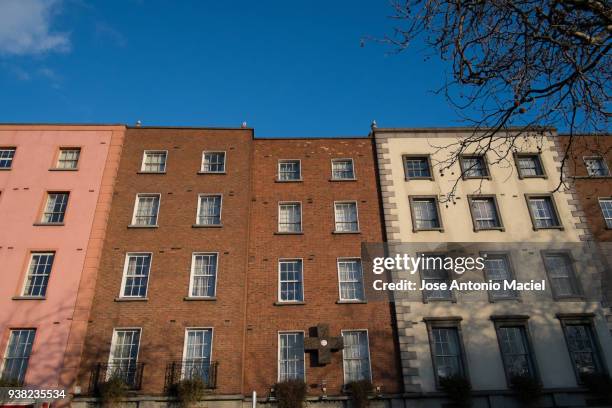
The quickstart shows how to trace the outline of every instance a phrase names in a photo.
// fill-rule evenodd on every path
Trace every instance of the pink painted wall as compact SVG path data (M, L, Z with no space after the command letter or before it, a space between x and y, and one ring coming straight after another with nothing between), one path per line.
M37 328L36 335L25 381L27 385L42 387L58 387L75 314L75 306L86 259L90 237L105 180L108 188L108 179L103 177L114 135L124 128L119 126L70 126L24 125L16 126L0 125L0 146L17 146L12 170L0 172L0 358L4 356L10 328ZM54 250L56 254L44 300L14 300L21 292L31 250ZM39 221L46 194L49 190L70 191L70 197L63 226L33 226ZM81 146L78 171L48 171L53 167L59 146Z

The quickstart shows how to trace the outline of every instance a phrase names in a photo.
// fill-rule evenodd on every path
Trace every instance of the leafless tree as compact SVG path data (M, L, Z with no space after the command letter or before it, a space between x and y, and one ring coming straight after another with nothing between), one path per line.
M436 164L440 173L448 172L464 153L488 153L490 164L508 165L517 146L517 140L528 141L541 149L547 133L555 126L569 135L570 140L562 155L562 171L571 159L574 145L594 139L573 137L580 133L609 134L608 126L612 69L610 50L612 46L612 3L607 0L391 0L396 24L395 33L385 38L399 53L416 42L423 42L451 67L451 73L438 92L445 96L467 125L475 129L472 134L451 145L438 147L448 150L448 159ZM561 175L557 189L564 187L568 175ZM581 147L581 151L592 151L600 147ZM454 189L447 197L452 200Z

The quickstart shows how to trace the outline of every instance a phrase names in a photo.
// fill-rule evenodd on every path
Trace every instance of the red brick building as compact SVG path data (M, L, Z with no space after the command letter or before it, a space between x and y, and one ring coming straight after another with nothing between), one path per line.
M132 387L132 400L147 399L152 406L165 406L171 387L188 374L204 377L210 392L206 404L240 404L255 389L260 397L267 397L274 382L290 378L304 378L311 396L320 396L324 386L330 396L342 395L342 384L355 379L370 379L385 394L399 394L401 380L390 303L367 301L360 258L362 243L384 241L372 142L369 138L307 139L253 139L253 129L226 129L137 127L127 129L98 276L79 379L83 397L75 399L75 404L87 402L97 385L117 373Z
M330 138L326 139L255 139L253 153L253 177L248 281L245 388L266 395L274 382L296 374L291 366L284 368L284 342L297 339L298 343L316 333L312 329L320 323L329 325L329 336L344 336L344 350L331 353L330 363L323 365L317 360L316 352L306 353L303 374L311 395L322 395L322 384L330 395L340 395L344 384L355 378L351 374L350 359L359 353L347 336L360 339L370 352L361 363L371 365L361 372L361 376L369 379L385 393L399 393L401 376L397 367L399 359L393 344L394 333L389 303L370 300L347 284L345 275L360 267L361 244L367 242L383 242L383 236L372 140L367 138ZM353 205L356 218L351 217Z
M580 203L587 223L595 241L606 242L612 242L612 135L576 135L571 142L570 156L567 162L566 169L573 178L574 182L576 198ZM560 144L562 151L566 150L571 138L567 135L560 135Z
M181 366L188 330L193 334L193 347L208 353L207 374L219 394L232 395L242 394L243 344L245 321L245 290L250 193L252 129L129 128L127 132L119 168L86 341L80 380L83 392L89 392L92 379L100 381L118 370L140 394L163 395L172 363L177 363L174 374L194 368Z

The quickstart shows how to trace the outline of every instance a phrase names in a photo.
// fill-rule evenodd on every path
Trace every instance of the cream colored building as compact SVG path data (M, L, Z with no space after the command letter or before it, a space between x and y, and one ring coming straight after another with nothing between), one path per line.
M405 391L415 394L414 403L419 407L440 406L443 397L437 379L453 372L468 378L476 395L475 406L518 406L509 390L510 378L520 372L539 378L546 392L545 403L550 406L585 406L585 394L577 392L579 373L591 370L606 372L612 367L612 342L601 300L601 265L595 261L586 224L578 202L570 191L554 192L559 182L559 156L554 133L543 137L519 138L507 159L500 162L494 148L482 157L469 145L460 161L448 162L449 154L459 141L473 134L472 130L463 128L427 129L384 129L372 127L377 153L387 238L391 254L436 251L439 243L482 243L477 254L488 254L485 269L471 273L463 278L481 282L505 277L519 281L545 281L546 290L509 292L487 291L420 292L395 298ZM413 275L403 272L395 277L419 282L426 277L441 277L424 271Z

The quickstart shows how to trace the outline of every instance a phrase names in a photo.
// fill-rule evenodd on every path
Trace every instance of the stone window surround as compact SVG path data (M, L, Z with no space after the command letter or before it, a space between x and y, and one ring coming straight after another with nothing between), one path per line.
M474 232L483 231L493 231L497 230L502 232L505 231L503 220L496 196L495 194L468 194L467 196L469 209L473 226ZM474 211L472 205L474 199L492 199L496 213L497 219L499 226L490 228L479 228L477 225L476 220L474 216Z
M412 229L413 233L424 231L433 231L444 232L444 228L438 197L435 195L408 195L409 201L412 225ZM437 211L437 213L439 224L439 228L417 228L413 202L416 199L433 199L435 203L435 207Z
M501 343L499 335L499 328L502 326L506 326L521 327L525 330L525 334L527 342L527 350L533 370L533 378L540 382L541 382L540 372L534 350L528 320L531 317L527 315L492 315L490 318L494 324L497 339L505 375L506 382L509 389L511 386L511 380L508 376L508 371L503 356Z
M518 176L519 179L540 178L548 179L548 177L544 163L542 159L541 153L537 152L514 152L513 155ZM536 157L539 163L542 173L541 175L523 175L521 172L518 159L522 156L525 157L532 156Z
M550 289L553 300L558 301L580 301L584 300L584 293L575 268L575 258L570 250L544 250L540 252L542 261ZM549 277L549 270L546 265L545 258L548 255L562 255L567 257L570 263L570 267L572 275L571 279L575 289L576 289L576 295L568 296L560 296L556 295L553 289L551 281Z
M571 356L569 353L569 345L565 329L567 324L581 324L589 326L591 331L591 335L592 335L596 353L602 368L603 373L608 373L605 361L602 357L604 355L594 322L595 317L595 313L557 313L556 317L560 322L570 361L576 378L577 384L582 385L579 373L576 370L575 364L571 360Z
M434 176L433 167L431 161L431 154L402 154L402 164L404 169L404 173L405 181L416 180L429 180L434 181ZM428 166L430 175L429 177L409 177L406 171L406 159L410 158L426 158Z
M430 354L432 362L433 375L436 389L441 390L438 377L436 373L436 368L434 351L432 347L432 328L455 328L457 331L459 343L460 355L460 359L462 366L464 378L471 382L470 379L469 369L467 364L466 349L464 345L461 325L462 317L458 316L447 316L445 317L423 317L423 321L426 323L428 336Z
M527 208L531 219L532 225L534 231L543 230L556 229L561 230L565 230L561 220L557 206L555 201L554 194L550 193L544 193L540 194L536 193L525 193L524 195L526 200ZM549 227L537 227L535 222L535 218L530 204L530 199L541 198L546 198L547 196L550 200L552 207L553 211L558 223L557 225Z
M461 176L463 180L477 179L478 180L484 179L491 180L492 178L489 164L488 159L486 154L480 154L474 153L476 154L464 154L460 155L459 160L459 164L461 172ZM464 169L463 160L467 158L474 158L477 157L481 157L483 160L484 167L486 174L483 176L469 176L464 173L470 169Z

